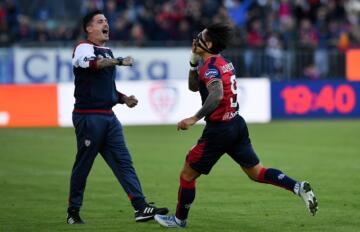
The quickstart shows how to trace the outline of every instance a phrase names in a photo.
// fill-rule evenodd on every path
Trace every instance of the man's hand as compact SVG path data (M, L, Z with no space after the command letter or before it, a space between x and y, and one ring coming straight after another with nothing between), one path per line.
M192 53L195 53L196 49L196 44L195 39L193 39L192 44Z
M127 96L123 98L125 104L130 108L132 108L138 104L138 100L136 99L134 95L129 96L127 98Z
M134 63L134 59L132 57L128 56L124 58L123 61L123 65L126 66L132 66Z
M195 53L196 49L195 40L193 40L192 46L192 50L189 61L190 62L190 66L193 67L197 67L201 58L198 54Z
M186 118L180 121L177 125L177 130L185 130L189 129L189 127L193 125L199 120L196 116L191 116L193 117Z
M195 68L196 67L197 67L201 58L198 54L192 52L190 56L190 61L189 59L190 66Z
M120 57L117 58L118 62L119 62L118 65L125 66L132 66L134 63L134 59L132 57L128 56L124 58Z

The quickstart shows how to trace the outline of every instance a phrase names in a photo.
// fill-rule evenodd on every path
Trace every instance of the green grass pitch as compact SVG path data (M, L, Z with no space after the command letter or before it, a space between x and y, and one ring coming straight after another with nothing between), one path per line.
M259 232L268 231L281 232L288 231L345 232L360 231L360 120L339 121L277 121L267 124L250 124L249 129L254 147L264 165L278 168L297 180L310 180L319 201L319 211L317 216L313 217L305 210L302 200L288 191L269 185L261 184L250 181L236 164L227 155L223 156L208 176L202 176L198 179L196 198L191 210L187 231L230 231ZM75 157L75 138L73 128L4 129L0 130L0 231L162 231L166 230L153 221L145 223L135 223L133 211L126 195L108 167L99 155L88 178L82 214L86 225L66 225L65 221L70 171ZM154 201L159 206L168 206L172 214L176 206L180 170L187 152L201 134L202 126L196 126L187 131L177 132L175 126L126 126L123 131L145 194L149 201Z

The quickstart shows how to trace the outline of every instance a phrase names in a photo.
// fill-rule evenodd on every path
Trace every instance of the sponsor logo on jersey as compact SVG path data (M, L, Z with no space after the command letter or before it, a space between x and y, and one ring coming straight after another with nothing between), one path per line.
M222 72L226 73L227 72L233 71L234 69L234 67L232 63L228 63L222 66L221 67Z
M219 73L217 69L208 69L205 73L205 78L215 77L219 75Z
M227 112L223 115L222 119L223 121L227 121L233 118L238 115L238 111L234 111L236 112Z
M91 60L95 60L95 57L86 57L82 60L84 60L84 62L91 61Z

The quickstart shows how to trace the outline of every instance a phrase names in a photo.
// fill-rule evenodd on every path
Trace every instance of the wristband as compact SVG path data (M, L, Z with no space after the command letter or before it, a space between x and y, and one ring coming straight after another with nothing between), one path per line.
M195 67L195 69L198 65L199 64L194 64L190 61L189 63L191 67Z
M197 71L197 66L191 66L190 69L192 71Z
M123 65L123 60L125 59L121 57L117 57L119 58L116 58L118 62L118 65Z

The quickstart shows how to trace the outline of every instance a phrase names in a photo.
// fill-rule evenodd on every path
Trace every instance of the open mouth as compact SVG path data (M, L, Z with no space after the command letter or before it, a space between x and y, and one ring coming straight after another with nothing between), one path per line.
M108 35L109 34L109 30L107 29L103 29L102 31L104 35Z

